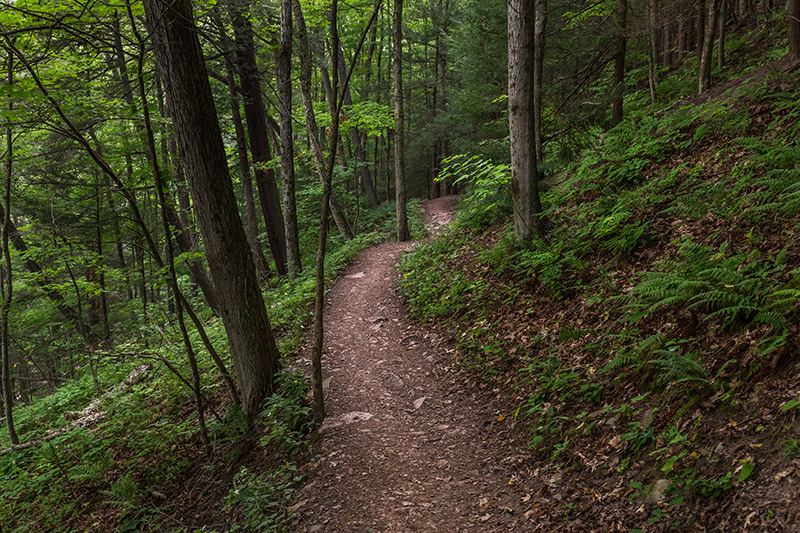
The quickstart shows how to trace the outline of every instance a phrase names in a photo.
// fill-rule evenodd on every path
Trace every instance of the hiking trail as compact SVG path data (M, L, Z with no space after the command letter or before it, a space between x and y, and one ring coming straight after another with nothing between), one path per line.
M416 246L412 243L384 243L362 251L326 295L323 365L327 416L321 428L316 460L308 467L291 509L297 512L290 531L314 533L365 532L490 532L529 529L531 525L520 510L530 496L520 492L517 470L525 458L509 444L509 427L485 398L496 391L483 391L480 386L465 386L465 376L459 371L451 339L411 319L405 311L399 289L397 268L402 254ZM425 224L432 234L452 220L452 196L422 203Z

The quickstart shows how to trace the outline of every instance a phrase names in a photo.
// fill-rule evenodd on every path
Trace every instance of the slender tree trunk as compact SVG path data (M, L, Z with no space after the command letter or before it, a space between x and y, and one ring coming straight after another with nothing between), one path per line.
M612 110L612 121L615 125L622 121L623 117L624 80L625 76L625 64L627 44L627 22L628 0L618 0L616 26L617 35L616 42L614 77L613 81L614 87Z
M9 238L11 231L10 208L11 196L10 192L13 168L13 139L11 121L10 117L7 121L6 134L6 146L5 177L3 203L4 207L2 231L2 253L4 261L2 267L2 280L0 280L2 303L0 310L0 356L2 367L0 371L2 382L4 413L9 439L12 445L19 445L19 439L14 425L13 412L14 397L10 372L10 351L9 318L12 296L12 266L10 254ZM14 81L13 70L13 56L9 51L7 61L7 80L9 86L13 86ZM9 98L8 111L13 114L13 101Z
M357 128L351 126L350 131L350 136L351 142L354 148L356 161L359 166L359 182L364 192L371 207L374 208L380 204L373 184L370 170L367 164L366 152L363 145L361 135ZM346 76L347 68L340 42L338 53L338 64L339 78L342 79ZM352 106L353 102L349 85L344 92L344 106Z
M542 137L542 103L543 81L543 70L546 26L547 18L547 0L536 0L535 9L534 34L533 46L534 48L533 55L534 68L533 77L533 94L534 130L536 153L537 160L542 161L543 154Z
M695 43L698 61L702 53L705 38L706 16L706 0L699 0L697 3L695 21L696 19L695 34Z
M327 238L330 198L330 192L332 188L332 177L335 164L339 132L338 79L339 81L338 69L334 69L333 76L333 82L328 100L331 111L331 129L329 154L323 184L323 192L315 274L314 343L312 353L312 384L314 403L313 413L317 422L321 424L325 417L325 410L322 365L322 356L324 336L324 294L325 272L324 267ZM338 0L333 0L330 15L331 37L331 59L335 61L338 54L340 44L338 36ZM299 1L293 0L299 12Z
M318 176L324 187L326 165L321 143L319 139L319 132L313 107L311 88L311 57L308 42L308 35L304 18L299 4L296 0L292 0L292 7L297 31L298 45L298 50L300 61L300 83L306 121L306 127ZM346 239L351 239L353 235L342 210L331 190L330 205L331 213L342 236Z
M718 66L721 70L725 64L725 50L726 28L726 24L728 16L727 7L727 0L720 0L719 17L719 28L718 51Z
M266 166L272 157L265 109L261 91L256 62L253 31L249 20L245 15L249 8L249 0L229 0L236 47L236 55L244 104L244 108L257 186L270 244L270 248L279 275L286 275L287 269L285 230L274 171Z
M402 75L402 20L403 0L394 0L393 31L393 76L395 123L395 140L394 144L395 162L395 195L396 207L397 241L410 241L406 204L405 149L405 126Z
M102 230L102 221L100 185L98 176L96 183L96 194L95 198L96 202L95 211L95 243L98 262L101 262L101 267L98 273L98 281L100 289L100 294L96 296L99 300L99 316L102 322L103 328L103 336L102 341L105 342L110 338L110 328L108 312L108 303L107 292L104 269L102 265L105 263L105 256L103 247Z
M218 120L189 0L176 0L168 6L159 0L144 0L145 12L152 34L156 61L164 83L170 108L174 117L176 135L187 171L196 213L205 244L209 264L219 291L221 312L242 393L242 403L245 414L252 420L261 410L262 402L274 388L274 376L279 366L279 354L266 312L248 243L239 217Z
M389 128L386 133L385 142L385 155L384 153L386 178L385 185L385 195L387 203L392 200L391 191L392 175L391 170L393 167L391 157L393 142L393 137L392 132Z
M528 241L534 235L539 235L543 233L540 217L541 205L539 197L535 151L534 126L534 115L532 111L533 81L533 50L532 43L534 20L533 5L526 0L509 0L508 5L508 69L509 125L512 173L512 193L514 208L514 219L515 235L518 241L523 242Z
M173 296L174 313L177 319L193 378L192 389L194 393L201 438L206 449L207 455L211 455L211 448L205 421L204 407L200 374L196 356L185 322L182 301L182 296L178 284L173 253L172 229L179 227L169 220L166 197L160 177L161 173L156 155L156 147L153 129L149 113L143 76L144 43L135 28L140 45L139 56L139 72L138 83L144 116L144 120L147 143L150 152L150 156L163 227L165 235L166 260L169 274L169 286Z
M229 90L231 111L237 145L238 161L245 203L246 221L248 241L254 260L259 280L263 281L268 279L270 271L269 266L259 242L258 220L256 211L251 172L248 157L247 141L240 112L238 95L232 66L226 60L226 71Z
M279 99L281 151L281 174L285 231L286 237L288 272L290 278L294 279L302 269L299 246L299 235L295 196L295 178L294 155L292 124L292 95L291 72L292 34L292 19L291 0L281 0L280 7L280 42L276 54L277 80Z
M708 11L705 21L706 21L704 33L704 37L699 64L699 73L698 94L702 94L711 87L711 71L713 44L715 37L715 29L717 20L719 4L720 0L709 0Z
M648 59L648 77L651 103L655 103L656 99L656 86L657 82L656 77L655 66L657 54L657 17L656 12L657 6L655 0L650 0L648 6L648 11L650 27L650 49Z
M800 0L790 0L789 30L790 50L792 61L795 65L800 64Z

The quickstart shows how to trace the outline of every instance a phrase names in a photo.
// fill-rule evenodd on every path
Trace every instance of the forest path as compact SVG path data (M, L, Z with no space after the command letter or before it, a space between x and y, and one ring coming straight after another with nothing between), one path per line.
M362 251L329 293L325 311L325 349L323 360L328 415L322 427L317 460L308 468L305 484L298 491L293 508L298 510L291 530L297 532L472 532L523 531L531 526L519 511L525 499L515 484L514 466L520 459L501 436L508 428L472 390L464 385L453 360L454 352L440 335L416 323L406 314L399 292L397 266L402 254L413 248L414 243L384 243ZM424 221L432 233L452 220L452 197L423 202Z

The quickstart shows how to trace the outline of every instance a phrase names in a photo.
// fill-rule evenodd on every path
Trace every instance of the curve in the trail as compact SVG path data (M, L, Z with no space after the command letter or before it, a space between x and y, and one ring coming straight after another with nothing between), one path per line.
M518 511L524 497L518 494L511 466L514 457L497 434L503 427L485 405L481 405L460 383L450 353L442 339L407 318L397 287L397 268L400 256L414 245L410 243L387 243L364 250L330 291L326 305L324 366L328 415L323 425L318 459L311 466L293 507L297 512L292 532L388 532L523 531L525 521ZM445 199L425 207L425 221L432 227L449 222L449 214L442 211Z

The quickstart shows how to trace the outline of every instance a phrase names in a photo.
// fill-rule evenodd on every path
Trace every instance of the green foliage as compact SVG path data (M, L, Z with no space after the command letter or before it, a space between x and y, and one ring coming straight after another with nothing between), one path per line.
M382 137L388 129L394 129L395 123L394 114L394 110L388 106L371 101L363 101L355 104L346 109L347 120L344 121L341 133L343 135L348 133L351 128L356 128L365 135L375 137Z
M274 471L255 473L244 467L237 473L234 479L233 487L228 493L225 500L225 508L230 512L240 513L243 518L238 524L232 527L230 531L236 531L242 529L246 531L275 532L287 531L290 513L286 508L286 503L291 497L294 491L293 487L298 480L298 476L295 467L288 463Z
M494 223L506 217L510 212L511 201L510 189L511 173L509 164L497 164L488 159L478 155L456 154L441 161L444 166L436 180L448 180L454 183L467 187L469 192L460 209L457 216L457 223L466 224L477 229Z
M279 392L269 397L266 405L259 418L266 428L261 441L264 445L273 444L277 445L285 455L290 457L301 451L305 441L305 436L311 424L310 409L307 403L308 385L302 375L293 370L285 370L276 376L276 382Z
M662 262L660 271L644 274L642 281L631 290L628 308L631 313L627 320L635 321L660 309L682 307L705 314L704 320L714 323L721 332L756 325L766 325L781 333L787 326L785 314L800 298L800 290L780 287L775 279L787 271L786 250L781 251L775 258L761 260L758 251L731 253L727 252L727 241L717 249L685 240L679 243L678 254L681 260Z
M697 382L706 383L708 380L709 371L697 360L697 356L690 353L684 354L675 349L655 350L655 352L661 358L652 360L650 363L659 369L658 377L659 381L670 386L677 386L687 382ZM681 389L685 391L688 389Z

